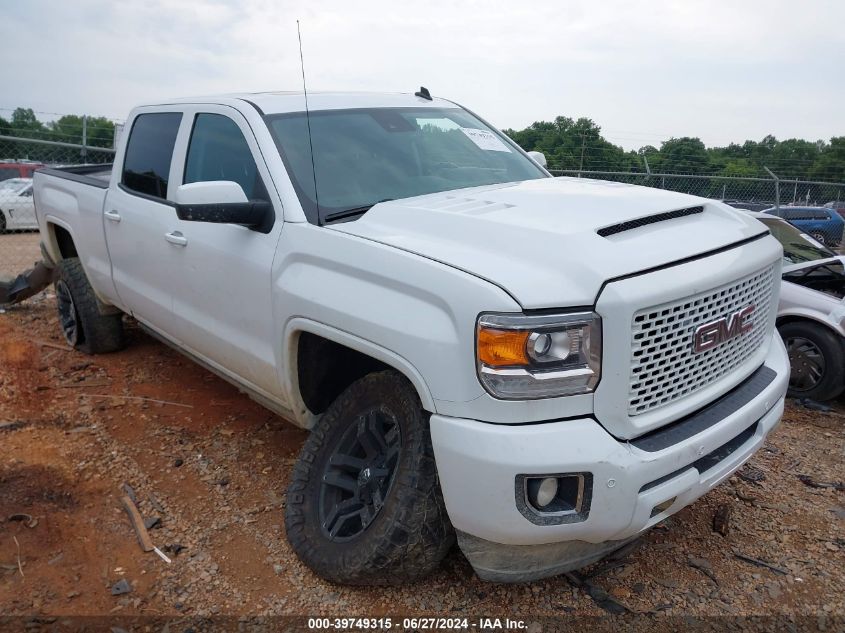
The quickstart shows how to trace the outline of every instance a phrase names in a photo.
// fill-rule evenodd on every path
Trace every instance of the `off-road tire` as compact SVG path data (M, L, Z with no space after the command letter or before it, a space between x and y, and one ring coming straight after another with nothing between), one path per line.
M335 583L357 585L397 585L417 580L436 569L455 543L455 534L447 515L438 479L429 429L429 414L423 410L416 392L406 379L394 371L383 371L365 376L352 384L333 402L314 428L303 448L293 472L286 499L285 524L288 540L300 560L321 577ZM398 421L401 443L391 486L384 499L384 504L366 528L351 540L340 543L332 541L321 528L319 504L323 473L330 457L346 431L357 418L374 407L386 408Z
M6 232L7 224L6 218L4 213L1 209L0 212L0 234L4 234Z
M58 274L54 285L57 295L57 305L60 304L59 295L61 283L70 293L75 313L78 332L73 342L65 333L65 337L73 347L87 354L102 354L118 351L126 345L121 314L104 315L100 313L98 300L90 284L79 259L74 257L62 260L58 265ZM62 315L60 308L59 316L61 328Z
M824 359L825 368L822 377L815 386L809 389L799 390L794 388L791 379L788 396L799 398L808 398L813 400L822 401L834 399L845 390L845 345L843 339L821 325L807 321L794 321L780 326L778 330L786 345L790 339L803 338L813 343L821 353Z

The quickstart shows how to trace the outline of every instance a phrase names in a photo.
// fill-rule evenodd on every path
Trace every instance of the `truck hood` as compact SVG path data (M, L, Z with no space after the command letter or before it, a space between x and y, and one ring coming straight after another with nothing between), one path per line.
M456 267L500 286L525 309L584 306L593 305L604 281L705 253L768 232L759 222L715 201L679 193L612 182L573 178L549 178L456 190L377 204L356 221L329 225L331 229L369 239ZM632 227L624 225L620 231L603 238L597 230L691 207L703 207L703 212L669 219L650 218L653 222Z

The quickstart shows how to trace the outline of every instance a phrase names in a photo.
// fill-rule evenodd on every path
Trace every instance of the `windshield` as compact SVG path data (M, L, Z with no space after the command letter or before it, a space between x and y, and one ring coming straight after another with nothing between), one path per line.
M462 188L542 178L547 176L534 162L525 156L503 135L461 108L376 108L310 112L311 144L305 112L267 116L267 121L309 221L320 223L361 213L378 202ZM310 149L313 145L313 170Z
M822 246L813 243L799 230L787 222L778 220L760 219L767 226L774 237L782 244L784 251L784 259L787 264L793 264L825 259L836 257L835 253Z

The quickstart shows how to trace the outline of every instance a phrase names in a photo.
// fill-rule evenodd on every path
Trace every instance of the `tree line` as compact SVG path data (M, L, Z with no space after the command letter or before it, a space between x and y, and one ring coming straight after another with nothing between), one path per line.
M9 119L0 116L0 135L76 144L83 144L83 115L64 115L54 121L42 122L31 108L16 108ZM6 142L0 141L0 158L27 159L45 162L65 162L72 154L74 150L33 143ZM113 148L115 123L104 117L89 117L85 123L85 144L89 147ZM98 156L96 152L91 154L88 160L108 160L108 155Z
M550 168L592 171L675 173L728 176L768 177L765 166L782 178L841 182L845 182L845 136L834 137L827 141L810 141L799 139L779 140L769 134L760 141L747 140L742 143L732 143L724 147L708 147L697 137L670 138L657 147L647 145L635 150L625 150L604 138L598 125L592 119L558 116L552 122L538 121L521 130L505 129L505 133L527 151L535 150L545 153ZM79 115L65 115L53 121L42 122L31 108L16 108L9 119L0 116L0 135L82 144L83 117ZM87 117L86 144L91 147L112 148L114 136L114 122L104 117ZM28 158L36 160L49 160L56 150L33 144L7 143L0 151L3 158Z
M550 169L562 169L637 172L674 173L706 175L757 177L769 178L766 166L781 178L845 182L845 136L834 137L827 141L810 141L798 139L779 140L769 134L760 141L747 140L743 143L732 143L724 147L708 147L697 137L670 138L657 147L646 145L637 150L626 150L606 140L601 133L601 128L588 118L574 119L558 115L553 122L539 121L521 130L505 129L505 133L527 151L535 150L545 153Z

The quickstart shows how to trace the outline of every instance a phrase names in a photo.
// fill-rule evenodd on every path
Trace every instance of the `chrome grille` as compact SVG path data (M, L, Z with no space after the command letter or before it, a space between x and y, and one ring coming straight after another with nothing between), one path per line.
M638 311L633 316L631 365L628 411L629 417L642 414L680 399L717 380L730 372L756 351L767 337L766 324L770 314L773 299L774 265L761 271L717 289ZM751 318L751 330L725 343L701 353L693 353L693 334L696 327L731 314L752 303L756 308Z

